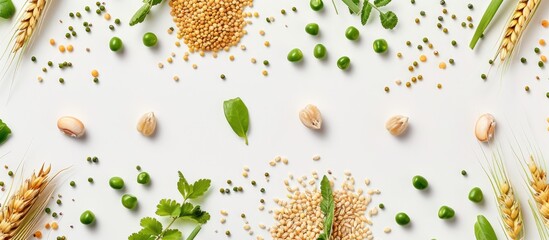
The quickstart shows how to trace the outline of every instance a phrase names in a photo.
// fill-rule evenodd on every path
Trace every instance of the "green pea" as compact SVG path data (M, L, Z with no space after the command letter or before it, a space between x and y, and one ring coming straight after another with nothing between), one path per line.
M149 184L151 180L150 175L146 172L142 172L138 174L137 178L137 182L140 184Z
M338 68L342 69L340 70L345 70L349 68L351 63L350 58L346 56L345 56L338 58L337 64Z
M322 10L324 5L323 6L323 1L321 0L310 0L310 5L311 9L315 11L319 11Z
M358 29L353 26L351 26L346 29L345 34L346 38L353 41L358 40L360 33Z
M158 41L157 37L154 33L150 32L146 32L148 33L145 33L142 40L144 45L148 47L152 47L156 45Z
M121 189L123 188L125 184L123 179L119 177L112 177L109 181L109 185L114 189Z
M112 37L109 43L109 46L112 51L116 52L122 49L123 45L122 41L121 39L117 37Z
M316 23L310 23L305 26L305 30L308 34L316 36L317 34L318 36L319 30L319 25Z
M293 62L298 62L302 60L303 56L303 54L301 50L297 48L293 48L288 54L287 57L288 61Z
M482 190L478 187L475 187L470 190L468 197L470 201L477 203L481 202L483 199L483 194Z
M400 212L396 214L395 219L395 220L397 224L402 226L406 225L410 223L410 218L406 213Z
M454 217L455 215L455 211L451 208L447 206L443 206L439 209L438 216L441 219L450 219Z
M135 196L128 194L124 194L122 197L122 204L125 208L130 209L134 209L137 205L137 199Z
M91 224L95 221L95 217L94 213L89 210L87 210L83 212L80 217L80 221L82 224L87 225Z
M327 50L325 46L322 44L317 44L314 48L314 49L313 53L315 58L320 59L321 59L325 58L327 54Z
M388 49L388 44L386 40L382 39L378 39L373 42L373 48L376 53L385 53Z
M412 182L414 187L419 190L423 190L427 188L428 186L428 181L423 177L418 175L413 177Z

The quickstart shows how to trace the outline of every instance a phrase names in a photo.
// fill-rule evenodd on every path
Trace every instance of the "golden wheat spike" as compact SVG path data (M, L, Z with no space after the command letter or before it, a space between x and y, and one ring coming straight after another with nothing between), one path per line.
M18 29L16 34L16 38L15 43L13 47L13 51L14 53L21 49L24 45L28 43L38 24L41 15L42 15L46 5L46 0L29 0L27 7L20 21Z
M51 169L51 165L44 169L44 164L38 173L38 174L35 173L21 185L19 189L10 197L8 201L0 210L0 239L10 239L14 237L22 224L26 217L32 217L29 213L39 198L46 187L48 186L50 179L48 175Z
M507 235L510 239L514 240L518 240L522 239L524 235L523 228L523 222L522 215L519 203L515 197L514 192L510 184L507 181L503 182L499 188L498 205L502 219L503 224Z
M496 54L496 58L499 55L500 60L503 61L507 60L511 55L519 43L524 31L540 4L541 0L519 0L518 4L513 13L507 25L502 38L500 45Z

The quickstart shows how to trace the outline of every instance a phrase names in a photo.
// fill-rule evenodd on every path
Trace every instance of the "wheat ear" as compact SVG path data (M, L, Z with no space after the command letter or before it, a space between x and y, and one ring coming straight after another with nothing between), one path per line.
M496 54L496 58L498 55L500 59L502 61L508 60L511 55L519 43L524 31L530 21L533 17L535 12L540 4L541 0L519 0L518 4L513 13L509 21L502 37L500 45Z
M506 181L501 184L499 188L500 194L498 197L498 205L501 217L503 222L504 228L508 237L513 240L523 239L524 234L523 229L523 223L522 214L519 203L515 197L514 191L509 183Z
M15 237L21 229L25 227L29 221L29 218L36 218L36 213L37 205L45 205L44 202L47 201L48 196L44 199L44 195L52 195L50 190L45 192L46 187L48 186L51 179L48 177L52 166L44 167L44 164L38 173L35 173L23 183L15 193L14 193L0 210L0 239L11 239Z
M42 15L46 5L46 0L29 0L28 5L20 21L16 36L15 45L14 43L13 51L14 53L21 49L24 45L28 43L38 25L39 20L41 15Z
M537 165L532 156L531 157L530 162L528 166L531 176L530 181L530 185L537 208L542 218L543 222L546 226L549 226L549 185L547 182L547 176L546 171Z

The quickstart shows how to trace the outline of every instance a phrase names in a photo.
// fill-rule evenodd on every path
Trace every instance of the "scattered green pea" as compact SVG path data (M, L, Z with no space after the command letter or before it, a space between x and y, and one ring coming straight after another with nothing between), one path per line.
M452 58L450 58L449 61L449 63L453 65L454 63L455 65L455 60Z
M123 189L125 184L123 179L119 177L111 177L109 181L109 185L114 189Z
M487 75L485 74L481 74L481 78L484 80L488 79L487 78Z
M471 189L468 196L468 199L473 202L478 203L482 201L483 199L483 194L482 190L478 187L475 187Z
M264 60L263 63L265 66L269 66L270 64L268 60Z
M142 40L144 45L148 47L152 47L156 45L158 41L158 40L157 36L153 33L152 32L149 32L145 33Z
M85 6L85 11L89 12L90 11L90 7L89 6Z
M142 172L138 174L137 178L137 182L140 184L149 184L151 180L150 175L146 172Z
M298 62L302 60L303 56L303 54L301 50L297 48L294 48L289 52L287 56L287 60L291 62Z
M350 58L346 56L345 56L338 58L337 64L338 68L342 69L340 70L344 70L348 69L351 63Z
M36 62L36 60L37 60L35 56L32 56L31 59L32 62Z
M398 225L404 226L410 223L410 218L407 214L403 212L396 213L395 220Z
M381 203L377 206L381 209L385 209L385 205L382 203Z
M115 28L114 25L109 25L109 29L112 30L116 29Z
M115 52L119 51L123 48L123 44L122 40L118 37L114 37L110 39L109 45L110 49Z
M58 82L59 80L59 83L64 84L65 81L64 78L59 78Z
M420 11L420 15L423 16L427 15L426 14L425 11Z
M316 23L310 23L305 26L305 31L309 34L314 36L318 35L319 31L319 25Z
M542 68L544 67L544 62L543 61L539 61L538 64L539 67Z
M378 39L373 42L373 50L377 53L385 53L388 49L388 44L386 40L384 39Z
M522 57L520 61L522 62L520 63L526 64L527 63L527 59L524 57Z
M71 187L75 187L76 185L75 181L71 181L70 184Z
M310 0L310 5L311 9L315 11L319 11L322 10L324 5L323 6L323 1L321 0Z
M52 61L48 61L47 65L48 63L48 66L52 67L53 66L53 62Z
M69 15L69 17L74 18L74 13L70 12Z
M80 12L76 12L76 17L81 18L81 13Z
M296 7L292 7L292 11L295 12L297 11L297 8Z
M128 209L134 209L137 205L138 202L136 197L130 194L124 194L122 197L121 201L123 206Z
M423 177L419 175L417 175L413 177L412 182L414 187L419 190L423 190L427 188L428 186L428 181Z
M541 48L536 47L534 50L535 53L538 54L541 52L540 49Z
M317 44L314 48L313 54L315 58L320 59L321 59L325 58L327 54L327 50L325 46L322 44Z
M359 31L356 27L352 26L351 26L346 29L345 34L346 38L352 41L358 40L360 33Z
M120 19L116 18L118 19L115 19L115 24L119 25L121 23Z
M89 183L93 183L94 181L94 179L90 177L89 176L88 181Z
M473 4L469 3L468 6L469 9L473 9L474 8Z
M461 173L461 175L466 176L467 175L467 171L466 170L462 170Z
M223 74L221 74L220 77L223 81L224 80L226 79L226 76Z
M457 41L456 40L452 40L451 44L454 46L457 46Z
M438 217L441 219L450 219L454 217L455 215L455 211L451 208L447 206L441 206L438 212Z
M80 217L80 221L82 224L87 225L91 224L95 221L95 217L94 213L89 210L87 210L83 212Z

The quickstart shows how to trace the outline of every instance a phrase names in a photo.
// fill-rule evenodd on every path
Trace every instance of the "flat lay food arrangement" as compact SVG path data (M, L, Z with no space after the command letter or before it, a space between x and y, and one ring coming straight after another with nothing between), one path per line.
M0 34L3 48L0 57L0 167L0 239L117 239L140 240L247 239L306 240L419 239L549 239L549 184L545 156L549 142L549 72L547 68L549 29L549 3L542 0L425 1L421 0L284 0L280 1L228 0L116 0L110 1L0 0Z

